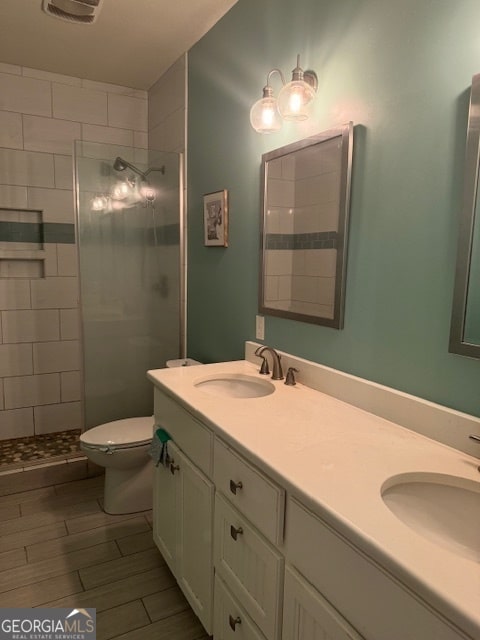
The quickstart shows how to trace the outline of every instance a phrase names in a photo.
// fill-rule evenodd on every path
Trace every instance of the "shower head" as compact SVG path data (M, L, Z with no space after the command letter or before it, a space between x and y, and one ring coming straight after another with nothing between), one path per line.
M142 178L142 179L146 180L146 174L136 167L127 161L122 158L117 156L113 164L113 168L117 171L123 171L129 168Z
M113 168L117 171L123 171L128 168L129 168L142 178L144 180L146 180L149 173L153 171L158 171L165 175L165 165L162 165L162 167L158 168L153 167L146 170L146 172L143 172L132 164L122 158L117 156L113 164Z
M113 167L116 171L122 171L126 169L128 165L128 163L120 157L117 157L114 162Z

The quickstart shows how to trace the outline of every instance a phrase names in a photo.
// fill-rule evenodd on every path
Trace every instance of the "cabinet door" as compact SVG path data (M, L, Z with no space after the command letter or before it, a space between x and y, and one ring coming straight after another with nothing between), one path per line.
M178 496L177 479L170 469L170 464L166 466L161 464L155 468L154 475L153 500L153 539L172 572L177 574L177 560L179 551L178 518L177 508ZM170 463L173 464L180 454L178 450L173 443L169 442L168 447Z
M212 634L213 571L212 544L214 484L191 462L181 453L178 459L178 498L178 519L180 551L177 566L178 575L177 580L192 608L199 618L208 633Z
M285 572L285 580L282 640L364 640L327 600L301 577L296 571L287 566Z

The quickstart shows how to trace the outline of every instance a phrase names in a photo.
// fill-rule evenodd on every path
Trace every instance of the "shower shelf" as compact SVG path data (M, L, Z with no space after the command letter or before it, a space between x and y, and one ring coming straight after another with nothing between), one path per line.
M44 249L34 250L8 250L0 249L0 260L46 260L46 252Z
M6 249L0 249L0 278L20 277L21 278L41 278L45 277L45 269L46 251L43 249L34 250Z

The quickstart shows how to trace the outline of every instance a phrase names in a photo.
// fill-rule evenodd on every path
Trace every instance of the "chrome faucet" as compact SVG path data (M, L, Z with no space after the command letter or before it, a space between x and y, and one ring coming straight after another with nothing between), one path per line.
M269 352L272 356L272 365L273 371L271 376L273 380L281 380L284 378L282 368L281 361L281 357L273 348L266 346L257 348L254 354L265 359L264 352Z

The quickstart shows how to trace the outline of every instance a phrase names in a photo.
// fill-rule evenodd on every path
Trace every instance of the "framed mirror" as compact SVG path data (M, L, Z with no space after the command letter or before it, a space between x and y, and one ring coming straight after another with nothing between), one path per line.
M455 353L480 359L480 199L478 195L480 144L480 74L473 76L471 91L467 131L463 201L460 221L454 293L452 311L449 351Z
M339 329L343 327L349 213L353 139L353 123L349 123L264 154L262 158L262 213L261 217L259 313L324 325Z

